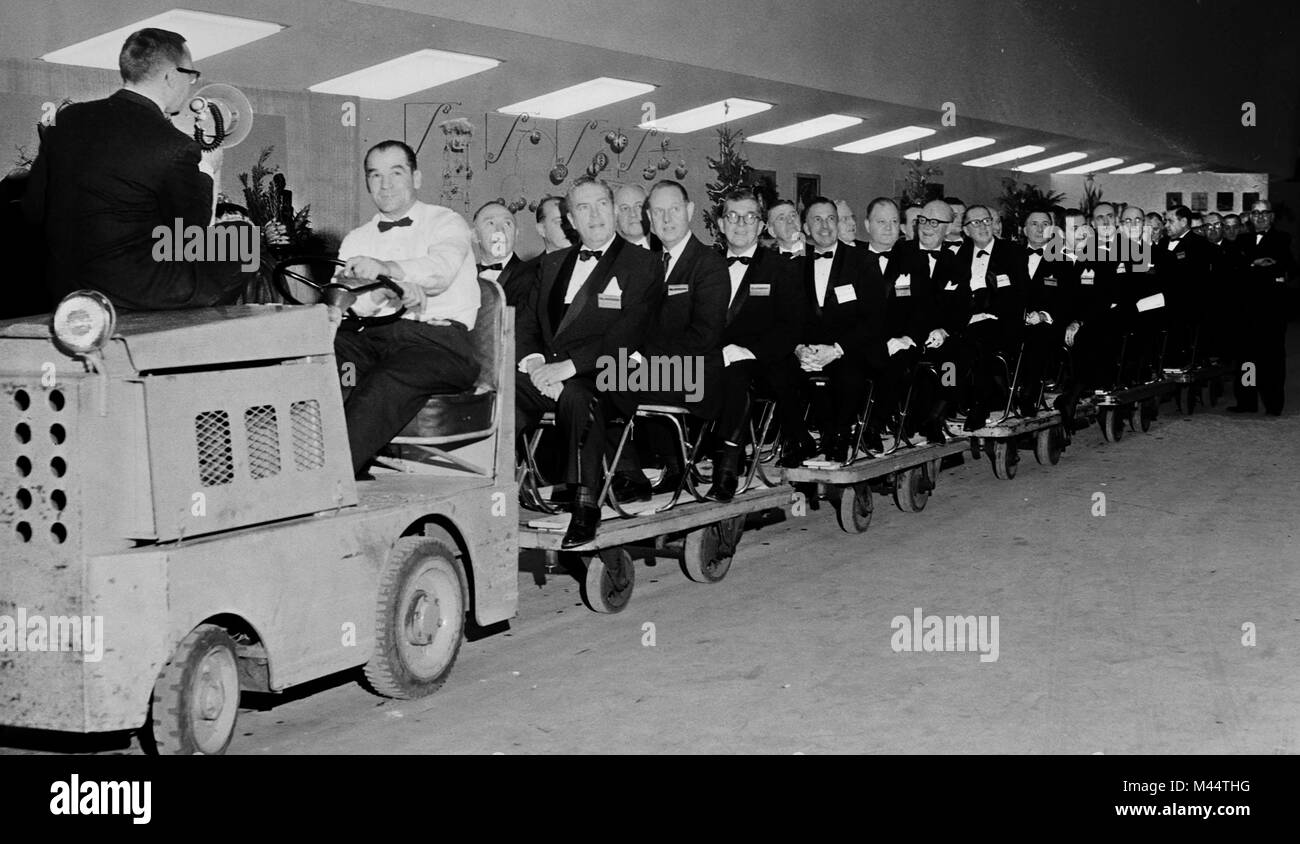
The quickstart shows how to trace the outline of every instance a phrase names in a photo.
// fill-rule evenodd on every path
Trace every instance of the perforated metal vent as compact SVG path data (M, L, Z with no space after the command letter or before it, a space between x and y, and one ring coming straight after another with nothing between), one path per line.
M249 469L252 479L257 480L278 475L281 469L277 417L274 405L266 405L246 408L244 419L248 448Z
M323 434L319 404L315 400L295 402L291 405L291 421L293 450L295 466L298 471L309 471L323 468L325 464L325 454Z
M234 472L230 423L228 415L225 411L209 411L198 414L195 418L196 447L201 485L208 487L230 484L234 478Z

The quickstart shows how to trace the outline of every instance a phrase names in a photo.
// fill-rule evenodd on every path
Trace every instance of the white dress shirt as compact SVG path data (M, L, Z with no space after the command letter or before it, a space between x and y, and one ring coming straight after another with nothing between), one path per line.
M739 262L735 262L728 265L728 271L730 278L731 291L729 305L733 303L743 281L744 277L750 266ZM750 258L752 260L757 251L757 243L750 245L748 250L739 253L728 250L727 257L729 258L734 256Z
M391 228L381 233L377 224L386 217L378 213L368 222L348 233L340 246L339 260L362 256L397 263L404 273L403 281L416 283L429 293L422 312L408 311L403 318L429 323L438 320L455 320L470 329L474 327L480 302L476 265L471 245L471 228L460 215L449 209L417 201L402 218L410 217L411 226ZM353 308L359 315L371 315L379 310L378 301L372 297L368 304L361 299ZM450 281L441 293L432 293L432 287Z
M834 255L838 248L839 242L838 239L829 249L833 256L828 259L816 259L816 253L822 253L826 251L812 244L813 253L810 257L813 263L816 301L820 307L825 305L830 273L834 262Z
M576 261L565 294L564 303L567 305L572 303L577 294L595 269L600 259L590 257L584 260L579 257ZM602 245L596 250L606 254L614 241L614 237L612 237ZM576 248L581 251L588 248L580 244Z

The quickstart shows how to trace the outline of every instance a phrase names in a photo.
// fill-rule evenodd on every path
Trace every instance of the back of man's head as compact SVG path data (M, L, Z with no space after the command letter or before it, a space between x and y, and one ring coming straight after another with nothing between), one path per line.
M119 70L124 83L137 84L147 81L159 73L167 70L170 65L180 66L183 61L186 41L179 33L155 28L145 28L132 33L126 40L119 55Z

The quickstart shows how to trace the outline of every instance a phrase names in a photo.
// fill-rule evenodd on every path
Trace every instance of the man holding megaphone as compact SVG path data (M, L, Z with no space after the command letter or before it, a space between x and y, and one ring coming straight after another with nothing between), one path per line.
M106 99L71 105L59 112L56 125L46 130L24 200L24 210L33 222L43 225L47 251L47 282L56 301L74 290L88 288L103 292L121 309L156 310L202 307L235 302L248 280L237 260L157 259L154 233L159 227L206 228L212 221L222 159L221 147L207 153L168 120L189 105L200 76L181 34L149 27L129 35L118 58L124 87Z

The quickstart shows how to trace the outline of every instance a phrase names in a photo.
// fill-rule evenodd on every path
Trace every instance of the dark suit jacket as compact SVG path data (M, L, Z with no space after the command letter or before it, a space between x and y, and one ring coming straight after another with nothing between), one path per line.
M749 349L761 363L768 364L792 354L803 326L805 304L799 265L771 250L758 248L747 268L735 297L728 308L725 328L722 341L723 345L733 344Z
M709 419L721 404L719 384L723 373L722 345L730 294L730 283L725 261L716 251L700 242L694 235L688 235L688 241L664 283L662 303L643 339L640 349L645 356L703 357L704 363L705 389L698 408L692 406L693 411ZM654 261L662 263L664 253L648 253ZM629 245L628 250L644 251Z
M1286 291L1286 278L1294 272L1294 261L1289 234L1271 228L1256 245L1256 234L1239 234L1236 243L1242 244L1241 253L1245 269L1247 310L1254 318L1264 320L1272 329L1285 324L1287 310ZM1259 258L1272 258L1276 263L1271 267L1255 267L1251 264Z
M212 179L198 170L201 153L197 143L177 130L151 100L123 89L106 99L70 105L58 113L57 124L47 131L31 175L23 207L30 220L44 224L47 253L47 281L56 300L81 287L103 291L118 307L143 310L200 307L228 301L229 276L238 266L154 260L154 228L160 225L172 230L179 218L184 226L206 227L211 220Z
M1201 237L1193 234L1189 230L1170 247L1171 240L1166 236L1155 246L1152 256L1157 285L1166 295L1170 307L1185 319L1198 319L1204 314L1206 298L1209 292L1214 251L1214 247Z
M1046 247L1036 269L1032 274L1028 273L1031 250L1027 245L1022 248L1022 259L1025 263L1027 286L1025 297L1026 308L1037 311L1045 311L1051 315L1053 327L1063 330L1074 319L1075 301L1077 294L1077 268L1074 262L1066 260L1047 260L1051 257L1059 257L1059 252L1054 253L1050 246Z
M616 237L557 324L551 324L550 305L552 294L563 297L578 257L579 246L542 255L539 283L527 298L517 318L516 332L518 360L535 353L543 355L548 363L572 360L579 376L593 376L597 369L597 359L604 354L616 356L620 348L632 351L641 347L644 334L663 299L662 266L652 253L632 246ZM621 293L618 307L601 307L599 295L616 279Z
M941 287L946 280L940 270L941 257L937 256L934 278L930 272L928 256L917 245L905 241L897 243L889 254L884 274L879 272L880 262L877 254L868 250L868 274L884 289L887 300L884 335L885 339L908 336L919 346L923 347L931 331L944 325L936 285L936 280ZM899 283L904 275L908 284Z
M970 314L989 313L998 317L1000 329L1009 337L1017 337L1023 324L1028 290L1028 274L1021 247L1008 241L993 239L987 248L990 252L986 279L968 278L972 296ZM957 269L969 278L971 265L976 252L974 241L967 241L956 254Z
M526 298L537 284L542 258L545 253L542 253L526 261L512 254L496 279L505 292L508 305L521 309Z
M806 311L802 343L833 345L838 343L847 357L854 357L873 366L883 366L885 297L883 287L870 281L867 254L857 248L837 243L823 305L817 303L815 279L816 252L821 251L810 245L806 249L803 268Z

